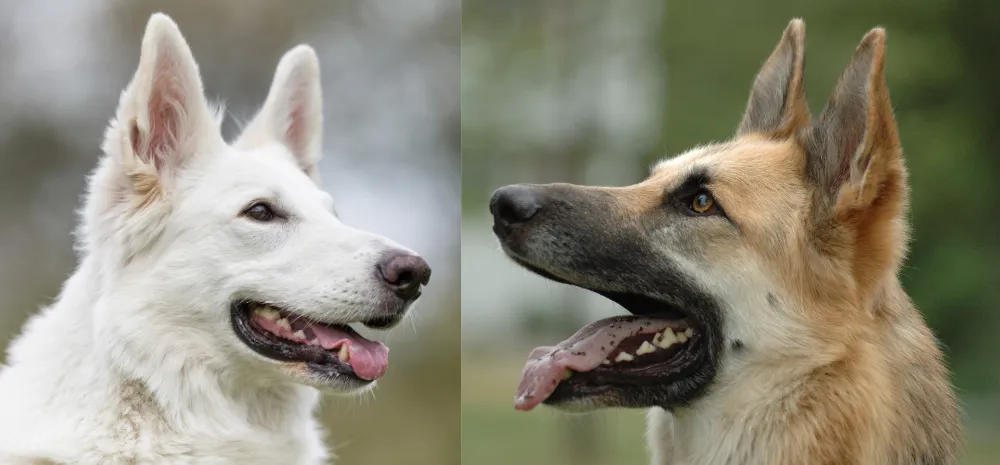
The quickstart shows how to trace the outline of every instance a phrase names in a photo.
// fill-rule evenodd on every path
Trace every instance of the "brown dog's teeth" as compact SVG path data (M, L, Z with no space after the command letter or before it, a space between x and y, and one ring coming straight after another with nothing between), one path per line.
M654 338L654 342L657 347L662 348L667 348L674 344L677 340L676 336L670 328L666 328L663 332L658 334L659 338L659 342L655 336Z
M617 362L630 362L634 360L634 356L626 352L620 352L616 357L614 361Z
M648 341L644 341L635 352L636 355L642 355L655 352L657 350L656 346L655 346Z

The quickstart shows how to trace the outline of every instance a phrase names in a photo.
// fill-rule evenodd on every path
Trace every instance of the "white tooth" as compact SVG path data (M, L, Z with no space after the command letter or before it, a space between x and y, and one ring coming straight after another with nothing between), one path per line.
M283 318L276 320L276 324L280 327L286 330L291 331L291 327L290 324L287 319Z
M612 363L608 360L606 359L601 362L602 365L609 365Z
M677 339L680 343L684 343L688 340L688 336L686 333L682 332L677 334Z
M634 361L634 357L630 354L626 352L620 352L616 358L615 357L615 362L629 361L627 362Z
M305 340L306 338L303 331L302 330L298 330L292 334L293 337L298 340Z
M656 345L661 348L668 348L676 341L676 337L672 331L672 330L668 328L663 332L663 336L659 343Z
M656 351L656 347L648 341L644 341L636 351L635 354L638 355L642 355L655 352Z
M663 337L663 333L656 333L653 338L652 341L653 345L659 346L660 342L661 341Z
M693 336L694 332L692 328L689 328L684 331L684 332L689 338Z
M273 321L277 320L280 316L279 312L271 308L267 307L259 307L255 309L255 313L259 314L259 315L268 320Z
M338 356L341 362L348 362L350 357L349 352L348 344L342 344L338 352Z

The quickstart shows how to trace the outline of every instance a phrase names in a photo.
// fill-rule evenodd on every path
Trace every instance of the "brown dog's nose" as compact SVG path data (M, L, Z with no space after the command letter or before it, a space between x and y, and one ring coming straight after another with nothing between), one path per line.
M491 196L489 207L494 219L494 232L501 237L506 236L514 226L527 221L539 211L540 205L534 189L528 186L512 185L497 189Z
M404 252L390 253L376 266L383 281L396 295L405 300L413 300L419 297L421 286L428 283L431 274L431 270L427 262L419 256Z

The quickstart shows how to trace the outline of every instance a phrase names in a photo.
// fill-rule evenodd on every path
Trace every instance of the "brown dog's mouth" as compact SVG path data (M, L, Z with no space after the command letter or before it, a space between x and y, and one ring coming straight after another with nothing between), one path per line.
M657 385L679 380L696 371L705 359L706 345L701 342L703 333L696 319L689 317L686 311L675 305L654 297L626 292L604 291L582 287L615 302L630 312L633 316L617 316L601 320L586 326L569 338L554 346L546 346L533 349L525 366L515 399L515 409L528 411L541 404L559 404L602 394L622 385ZM508 254L516 263L541 276L557 282L581 287L512 254Z
M542 403L555 404L602 393L615 385L627 384L638 385L663 383L684 375L690 368L698 363L700 346L700 335L687 320L639 316L619 316L598 321L583 328L568 339L552 347L540 347L532 351L524 368L515 401L515 409L530 410Z
M515 401L515 409L530 410L541 404L558 404L603 393L618 385L639 385L662 384L685 376L698 367L702 360L701 332L693 319L687 317L684 312L667 303L645 296L625 293L594 291L620 304L634 315L607 318L586 326L569 338L554 346L533 349L523 370Z

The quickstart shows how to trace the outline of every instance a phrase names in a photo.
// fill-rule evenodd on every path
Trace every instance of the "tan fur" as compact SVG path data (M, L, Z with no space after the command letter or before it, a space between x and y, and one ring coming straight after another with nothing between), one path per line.
M692 267L722 282L718 292L743 293L732 283L771 287L767 305L748 293L743 306L727 309L726 331L732 339L745 337L748 345L742 352L727 351L713 386L699 401L670 413L656 408L650 415L649 439L655 464L956 464L961 444L957 404L936 341L897 279L908 241L907 213L909 200L906 170L885 79L885 31L878 27L864 37L824 112L815 121L808 112L803 89L805 30L802 21L792 21L755 83L743 122L732 141L699 148L659 164L646 181L625 188L594 188L610 192L615 221L630 221L663 205L665 195L695 169L709 170L711 189L735 227L720 221L702 224L696 234L684 234L685 246L695 248L703 264Z

